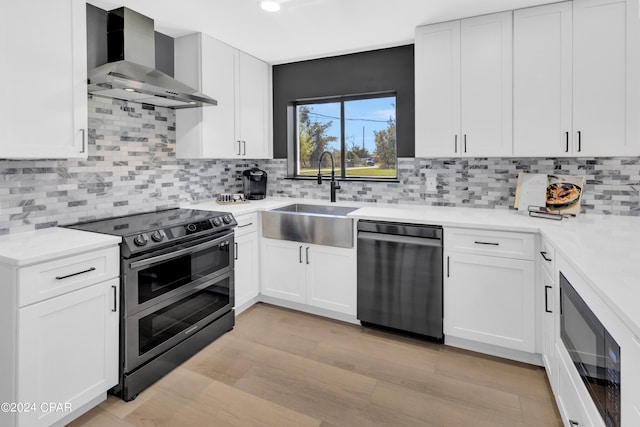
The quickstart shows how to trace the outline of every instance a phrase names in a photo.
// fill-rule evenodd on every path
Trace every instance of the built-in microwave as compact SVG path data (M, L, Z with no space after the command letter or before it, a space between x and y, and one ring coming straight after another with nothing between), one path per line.
M620 427L620 347L562 273L560 273L560 324L561 338L576 368L607 427Z

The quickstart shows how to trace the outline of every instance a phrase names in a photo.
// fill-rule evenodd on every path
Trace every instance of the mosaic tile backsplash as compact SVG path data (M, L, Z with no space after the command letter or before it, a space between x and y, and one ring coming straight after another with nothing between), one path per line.
M89 99L89 156L87 160L32 160L0 160L0 234L4 234L62 225L90 219L176 207L183 203L210 199L223 192L242 192L241 171L251 166L261 167L269 173L268 190L270 195L319 199L329 199L328 183L319 186L316 182L286 179L286 160L251 161L247 160L176 160L175 155L175 115L173 110L96 97ZM343 182L338 193L339 200L385 203L400 203L509 209L513 202L518 172L557 173L586 176L582 210L586 213L625 215L640 215L640 158L584 159L509 159L503 158L445 159L399 158L399 182L391 183L367 182ZM437 179L437 192L426 192L426 176Z
M175 115L174 110L97 97L89 98L88 160L46 160L24 161L0 160L0 234L44 228L98 218L176 207L181 203L209 199L222 192L240 192L243 186L238 173L246 168L246 163L216 160L188 161L175 159Z
M485 158L445 159L403 158L398 161L399 182L391 183L367 182L342 182L337 195L338 200L389 203L423 204L442 206L512 209L519 172L586 176L581 211L587 213L640 216L640 158L580 158L549 159ZM315 180L303 181L286 179L286 160L270 160L261 164L269 175L269 194L287 197L304 197L329 200L329 183L318 186ZM437 191L429 192L426 187L426 177L437 179Z

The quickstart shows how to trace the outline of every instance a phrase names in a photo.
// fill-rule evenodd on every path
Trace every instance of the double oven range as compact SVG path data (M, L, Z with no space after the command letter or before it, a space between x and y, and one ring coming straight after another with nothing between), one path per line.
M134 399L140 392L234 326L234 227L238 224L230 213L182 209L167 210L92 221L68 226L75 229L121 236L121 264L120 377L119 384L112 391L126 401Z

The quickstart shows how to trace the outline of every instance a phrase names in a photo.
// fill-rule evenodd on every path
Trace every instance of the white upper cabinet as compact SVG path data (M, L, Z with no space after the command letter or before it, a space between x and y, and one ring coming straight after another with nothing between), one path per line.
M20 159L39 158L86 158L88 104L87 97L86 20L86 2L77 0L64 0L51 2L38 2L36 14L33 2L0 1L0 79L3 83L3 104L0 108L0 158Z
M176 110L176 149L178 158L245 158L258 159L271 157L270 116L270 69L269 65L228 45L201 33L175 39L175 77L219 101L218 105L193 109Z
M573 2L573 123L574 153L579 156L613 156L636 155L640 152L638 125L639 103L638 78L640 72L638 60L640 46L638 42L638 8L637 1L613 0L581 0Z
M415 45L415 124L416 140L415 153L416 157L447 157L460 156L460 20L416 28Z
M462 152L464 156L510 156L512 152L512 11L461 20L461 114Z
M416 157L484 156L510 156L512 152L512 12L489 15L417 28L415 54L416 76Z
M572 107L572 2L565 2L514 11L514 155L523 157L548 156L567 156L573 154Z

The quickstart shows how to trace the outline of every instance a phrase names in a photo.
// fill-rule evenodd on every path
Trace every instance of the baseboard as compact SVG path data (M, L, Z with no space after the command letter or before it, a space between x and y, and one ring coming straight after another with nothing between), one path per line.
M360 321L355 317L357 316L332 311L289 301L263 295L259 295L259 301L262 302L303 312L350 323L360 325Z
M529 353L524 351L505 348L489 344L453 337L445 334L445 344L450 346L472 351L498 357L534 365L543 367L542 355L536 353Z

